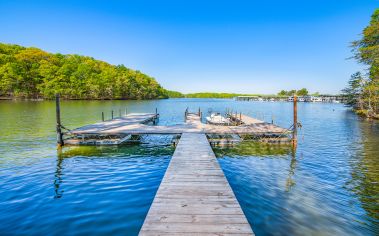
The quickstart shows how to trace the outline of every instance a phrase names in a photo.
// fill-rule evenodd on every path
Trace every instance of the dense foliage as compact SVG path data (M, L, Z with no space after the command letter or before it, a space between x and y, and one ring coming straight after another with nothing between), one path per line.
M301 96L307 96L309 93L307 89L305 88L303 88L299 90L291 90L287 91L285 90L281 90L278 94L278 96L292 96L296 94L296 95Z
M185 95L181 93L180 92L167 90L167 94L169 98L181 98L185 97Z
M351 76L348 86L342 91L349 97L348 103L354 107L356 111L369 117L374 117L379 118L379 45L379 8L373 14L369 25L363 31L362 38L352 43L354 58L360 62L368 66L368 73L366 74L358 72Z
M233 98L237 96L239 96L248 95L246 94L228 93L217 93L207 92L203 92L201 93L195 93L185 94L185 97L190 98ZM253 94L252 96L254 96Z
M26 48L21 46L4 44L0 43L0 97L31 98L52 98L57 93L61 94L61 97L68 99L143 99L164 98L168 97L167 92L159 85L155 79L137 71L129 69L122 65L115 66L86 56L54 54L46 52L37 48Z

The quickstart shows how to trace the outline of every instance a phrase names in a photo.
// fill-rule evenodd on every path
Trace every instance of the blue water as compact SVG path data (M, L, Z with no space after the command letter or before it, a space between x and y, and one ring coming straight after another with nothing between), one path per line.
M0 101L0 235L137 235L175 149L170 145L171 137L162 136L142 137L143 144L118 147L101 147L66 148L57 153L55 142L54 123L54 102L24 102ZM299 144L295 153L285 146L273 146L246 142L233 148L215 148L218 159L256 235L379 235L379 122L368 121L358 117L341 104L319 104L299 103L299 119L303 126L299 133ZM112 109L116 115L127 108L128 112L154 112L157 107L160 114L160 124L175 124L183 122L185 108L195 111L200 107L205 115L209 110L223 112L228 108L287 127L292 124L292 103L266 102L238 102L230 100L206 99L170 99L150 101L62 101L62 118L64 126L71 128L101 120L102 110L109 117Z

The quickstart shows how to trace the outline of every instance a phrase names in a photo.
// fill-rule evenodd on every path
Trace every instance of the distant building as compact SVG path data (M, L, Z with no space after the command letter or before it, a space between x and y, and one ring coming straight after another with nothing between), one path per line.
M345 97L347 96L339 95L327 95L313 96L309 95L307 96L298 96L297 99L298 102L314 102L335 103L345 103L347 98ZM263 101L280 102L284 102L288 101L289 102L293 102L294 99L293 96L286 97L280 96L239 96L235 97L235 100L240 101Z

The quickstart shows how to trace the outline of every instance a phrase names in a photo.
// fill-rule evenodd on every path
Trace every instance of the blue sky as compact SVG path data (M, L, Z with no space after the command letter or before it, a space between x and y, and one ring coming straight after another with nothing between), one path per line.
M306 86L311 92L337 93L344 87L351 74L364 68L353 60L347 60L351 55L349 43L358 38L362 30L368 23L373 10L379 7L379 0L325 0L219 1L114 1L34 1L0 0L0 42L39 47L50 52L87 55L114 64L123 64L153 76L166 88L183 92L198 92L202 91L252 93L276 93L282 89L298 89Z

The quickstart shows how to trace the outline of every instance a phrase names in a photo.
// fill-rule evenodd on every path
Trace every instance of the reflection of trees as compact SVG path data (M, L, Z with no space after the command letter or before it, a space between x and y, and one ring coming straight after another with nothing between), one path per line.
M118 158L147 156L151 157L162 156L170 156L174 153L174 149L173 145L167 146L141 145L137 144L132 145L116 146L74 146L70 147L66 146L57 150L57 157L56 168L54 176L54 192L55 190L54 198L61 198L63 194L62 186L63 178L62 179L64 168L63 163L66 158L84 157L107 158L111 157L114 158Z
M282 145L265 143L260 142L246 141L230 146L217 146L213 148L217 156L221 157L225 155L232 156L230 157L237 156L283 156L288 155L291 151L291 145L283 144Z
M357 152L351 161L352 167L352 180L348 184L348 188L358 195L363 208L364 208L370 218L369 220L379 229L379 174L379 122L372 122L362 121L360 124L362 135L362 152Z
M215 152L218 157L229 156L229 157L254 156L262 157L279 156L287 157L291 153L291 158L289 168L288 177L286 181L286 191L290 191L295 184L295 182L293 178L297 164L296 155L296 148L294 149L291 144L285 145L272 144L259 142L253 142L245 141L233 146L219 147L215 147L213 148Z

